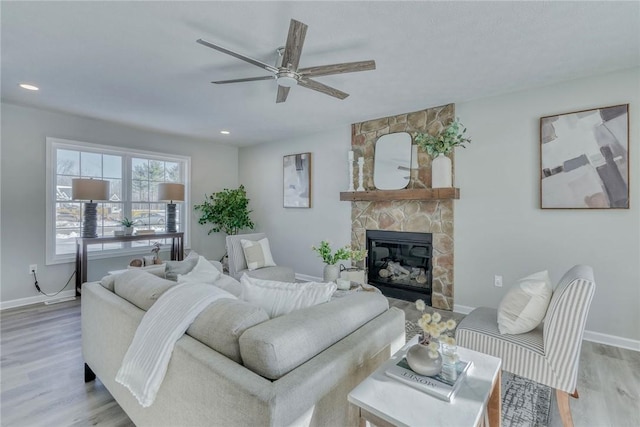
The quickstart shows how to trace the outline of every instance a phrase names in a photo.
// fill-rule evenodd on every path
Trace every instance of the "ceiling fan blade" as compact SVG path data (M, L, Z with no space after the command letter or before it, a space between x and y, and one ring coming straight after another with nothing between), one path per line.
M334 64L328 65L304 68L298 70L298 73L307 77L311 77L331 75L345 73L366 71L375 69L376 65L374 60L369 60L365 61L361 61L355 62Z
M277 94L276 103L281 103L286 101L290 88L291 87L280 86L279 84Z
M294 71L297 70L308 26L301 22L291 19L290 26L286 43L285 49L283 54L282 67L288 68Z
M267 80L271 80L275 79L275 76L271 75L273 76L266 76L247 78L235 79L219 81L213 81L210 83L217 84L225 84L232 83L245 82L258 81Z
M277 68L271 65L264 63L260 61L232 51L223 47L204 40L199 38L196 42L203 45L222 52L244 61L269 71L275 74L278 70Z
M303 77L298 80L298 85L317 91L321 92L326 94L340 99L344 99L350 95L339 90L323 84L314 80L304 77Z

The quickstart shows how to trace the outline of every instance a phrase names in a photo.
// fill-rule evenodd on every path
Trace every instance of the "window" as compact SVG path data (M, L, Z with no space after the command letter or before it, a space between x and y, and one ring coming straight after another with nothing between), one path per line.
M47 177L47 263L69 262L75 259L75 238L80 237L83 213L83 203L72 200L71 185L73 178L95 178L110 181L109 200L98 204L98 236L113 236L115 230L122 229L120 221L126 217L134 221L134 229L151 229L164 233L166 220L165 215L166 204L157 201L158 184L164 182L185 183L185 199L189 198L188 179L190 172L190 158L186 157L140 151L52 138L47 138L47 163L50 167ZM124 250L136 251L136 247L144 247L146 251L151 242L146 240L127 243L113 243L89 246L92 255L109 256L121 256ZM177 204L177 219L178 229L185 232L185 244L188 236L189 200Z

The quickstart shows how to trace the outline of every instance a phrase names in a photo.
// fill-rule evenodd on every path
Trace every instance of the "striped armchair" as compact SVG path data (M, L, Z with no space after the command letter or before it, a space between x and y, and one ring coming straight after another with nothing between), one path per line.
M265 233L251 233L253 234L233 235L226 236L226 248L228 256L228 261L229 275L240 281L242 274L247 274L248 276L260 279L287 282L295 282L295 274L292 268L284 266L278 266L266 267L254 270L249 270L246 261L243 249L241 243L241 239L257 241L267 237Z
M475 309L461 321L456 331L458 345L501 358L504 370L556 389L558 406L564 427L573 426L568 396L578 397L576 387L582 339L588 312L595 290L595 284L592 267L577 264L567 272L558 284L551 299L544 322L531 332L516 335L500 334L497 322L497 310L483 307Z

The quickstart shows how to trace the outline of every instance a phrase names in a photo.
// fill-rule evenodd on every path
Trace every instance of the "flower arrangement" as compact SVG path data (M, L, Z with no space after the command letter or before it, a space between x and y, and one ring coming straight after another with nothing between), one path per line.
M355 261L362 261L367 255L367 250L354 250L348 245L338 249L337 249L334 254L329 242L323 239L318 247L312 245L312 250L318 253L318 254L326 265L335 265L338 261L351 259Z
M418 324L422 330L419 343L428 347L429 351L429 357L435 360L438 356L438 340L451 345L455 345L455 338L443 334L447 331L453 331L457 324L455 320L451 319L443 322L441 316L437 311L432 314L425 313L426 305L424 301L420 299L415 303L417 309L423 313L421 317L418 321Z
M461 123L457 117L451 124L436 136L434 136L424 133L414 133L414 139L415 143L428 153L432 157L434 158L440 154L449 154L454 148L459 146L465 148L465 143L469 143L471 142L470 138L465 137L466 128Z

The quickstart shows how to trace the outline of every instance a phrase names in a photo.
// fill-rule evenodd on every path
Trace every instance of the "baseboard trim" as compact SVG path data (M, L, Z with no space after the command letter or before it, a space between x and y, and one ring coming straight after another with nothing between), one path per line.
M55 301L63 298L74 297L75 295L75 290L71 290L63 291L55 296L49 297L42 295L0 302L0 311L3 310L13 308L45 302L46 301Z
M640 352L640 340L635 340L591 331L585 330L583 337L584 340L613 346L623 348Z
M583 340L604 344L627 349L636 351L640 351L640 340L635 340L617 336L584 330ZM454 304L454 312L462 314L468 314L475 308L473 307L460 305Z

